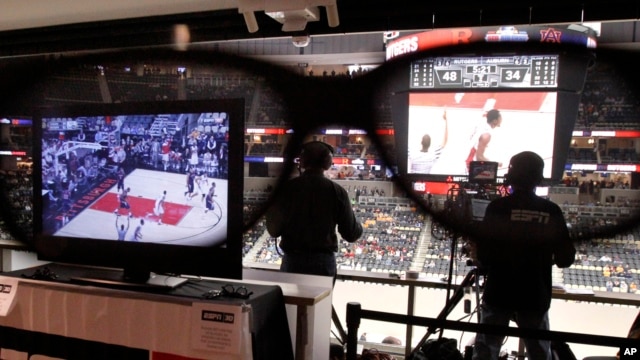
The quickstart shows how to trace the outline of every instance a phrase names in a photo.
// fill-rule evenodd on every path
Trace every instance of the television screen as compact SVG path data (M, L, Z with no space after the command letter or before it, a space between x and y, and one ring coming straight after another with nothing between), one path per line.
M498 163L497 176L503 176L507 171L510 157L519 152L527 150L537 152L545 161L545 178L550 178L553 166L556 123L557 93L548 91L505 91L500 92L433 92L425 93L413 92L408 95L407 148L406 166L408 174L454 176L468 176L470 161L486 161ZM499 115L501 122L494 120ZM484 140L484 146L478 147Z
M34 218L36 251L41 259L127 269L140 269L143 274L149 272L241 278L242 203L243 149L244 100L208 100L204 101L173 101L141 103L82 105L43 108L39 114L34 151L37 195Z
M469 182L481 184L483 183L487 183L491 184L496 182L497 174L498 162L482 161L471 161L469 164Z

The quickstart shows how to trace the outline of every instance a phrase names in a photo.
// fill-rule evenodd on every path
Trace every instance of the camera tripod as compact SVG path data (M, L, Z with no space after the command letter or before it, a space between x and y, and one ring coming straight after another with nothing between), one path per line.
M449 296L453 286L452 282L453 274L453 266L455 259L455 251L457 244L457 236L453 236L451 254L451 259L449 269L449 274L447 280L447 299L444 307L436 318L438 320L446 320L447 316L453 311L458 304L464 297L466 290L475 286L476 303L479 304L480 300L479 283L480 270L476 267L469 271L455 290L451 296ZM429 326L426 333L416 346L412 351L409 358L419 351L426 342L438 329L437 327ZM470 304L465 304L465 312L471 313L471 308ZM440 329L440 333L439 337L441 337L444 329ZM480 314L478 311L478 321L480 321Z

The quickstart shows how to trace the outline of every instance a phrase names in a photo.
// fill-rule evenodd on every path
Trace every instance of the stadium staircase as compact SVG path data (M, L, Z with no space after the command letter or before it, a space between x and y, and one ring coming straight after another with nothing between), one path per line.
M259 254L263 249L267 247L267 240L269 239L270 235L265 231L253 245L249 251L243 256L245 262L259 262L258 258Z
M564 273L562 269L554 265L552 269L552 284L555 285L564 285Z
M108 83L106 78L102 73L101 75L97 75L98 85L103 102L107 103L111 103L113 102L111 94Z
M177 129L180 128L184 120L181 118L177 120L167 115L163 115L161 114L156 117L151 125L149 132L151 136L156 137L163 137L163 129L166 129L167 133L172 135L175 134Z
M424 272L424 266L429 250L428 249L432 239L431 232L431 221L425 221L425 226L423 226L418 237L418 244L417 244L413 259L410 266L410 271L416 271L420 273Z
M259 116L258 115L261 110L261 103L262 89L262 85L256 84L253 97L250 104L248 114L248 118L246 122L248 124L254 125L259 125L257 120Z

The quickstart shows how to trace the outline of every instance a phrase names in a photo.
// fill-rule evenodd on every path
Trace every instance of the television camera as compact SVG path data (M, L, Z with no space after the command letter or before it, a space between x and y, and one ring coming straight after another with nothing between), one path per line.
M497 182L498 162L476 161L472 161L469 166L468 182L461 182L456 184L448 190L444 206L442 219L453 229L460 229L462 233L467 233L474 224L482 220L487 206L494 199L504 196L506 192L504 187Z
M464 300L464 312L470 315L474 312L471 305L472 299L471 293L475 293L476 304L480 303L480 277L483 273L476 265L473 243L468 236L474 232L474 227L482 221L487 207L492 200L506 195L506 188L497 180L498 162L472 161L469 165L468 181L458 183L449 189L443 210L434 215L431 227L432 237L440 240L451 239L449 274L445 279L447 283L447 301L437 319L445 319L460 301ZM458 258L467 258L467 265L472 268L457 286L452 295L454 268ZM436 332L436 327L430 327L413 352L420 348L430 336ZM464 240L459 248L458 244L460 239Z

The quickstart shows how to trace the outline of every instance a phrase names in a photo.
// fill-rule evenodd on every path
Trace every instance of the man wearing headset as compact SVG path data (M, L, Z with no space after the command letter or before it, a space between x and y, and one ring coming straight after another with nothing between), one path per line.
M513 192L508 196L494 200L487 207L476 242L478 266L486 272L486 278L481 306L480 323L507 326L512 319L519 327L549 330L548 310L551 302L552 288L552 268L554 264L562 268L571 266L575 257L575 247L571 241L564 217L558 205L535 194L535 189L543 179L544 160L533 152L525 151L511 157L506 183L512 187ZM473 359L497 359L504 337L478 333L475 342ZM523 339L529 359L551 360L550 341L535 339Z
M290 180L283 185L283 189L266 215L266 223L269 234L274 237L281 237L280 247L284 253L280 271L335 277L337 271L335 254L338 250L338 240L336 229L343 239L349 242L354 242L362 235L363 229L354 214L349 196L343 187L324 176L324 172L332 166L333 150L330 145L319 141L304 143L300 159L301 175Z

